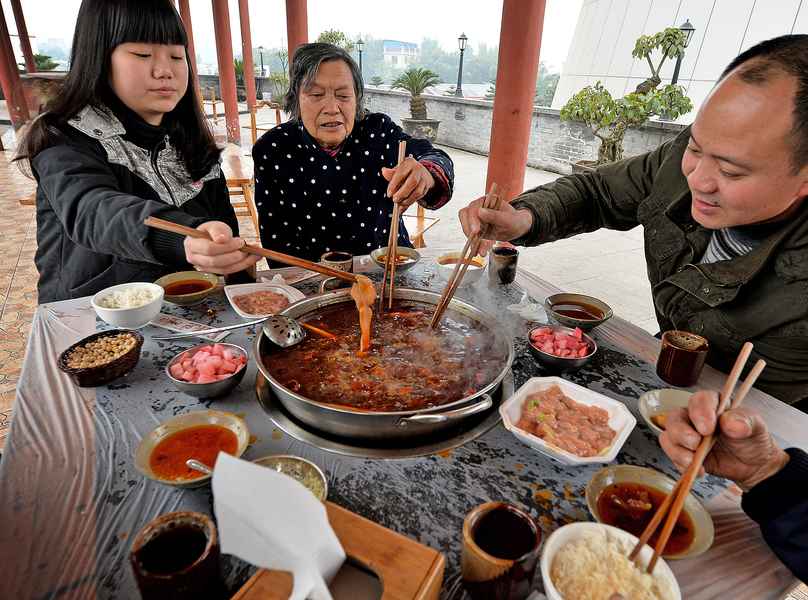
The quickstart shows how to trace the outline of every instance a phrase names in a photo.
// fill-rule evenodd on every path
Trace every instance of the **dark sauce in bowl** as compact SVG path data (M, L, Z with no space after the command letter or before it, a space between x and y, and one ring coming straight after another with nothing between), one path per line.
M587 304L581 303L563 302L565 303L556 304L551 306L552 311L567 317L582 320L599 320L603 318L603 312L593 306Z
M664 501L667 494L655 488L646 485L633 483L616 483L604 488L597 500L597 507L600 519L603 523L617 527L634 535L640 537L659 507ZM676 523L663 553L664 556L676 555L686 551L695 539L695 528L693 522L687 511L683 509ZM662 528L660 526L651 537L648 543L652 548L656 545Z
M201 292L209 289L214 286L211 282L199 279L201 280L183 280L164 285L165 295L172 296L186 295Z

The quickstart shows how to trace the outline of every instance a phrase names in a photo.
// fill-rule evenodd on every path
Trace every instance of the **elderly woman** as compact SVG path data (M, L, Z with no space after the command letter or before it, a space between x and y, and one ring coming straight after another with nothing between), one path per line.
M387 245L393 202L400 203L402 210L415 202L433 210L447 203L452 194L453 164L446 153L433 147L428 141L410 137L385 114L365 112L362 105L363 83L358 67L347 52L331 44L311 43L299 47L292 62L290 88L284 101L291 120L265 133L253 148L257 208L259 216L261 241L265 248L316 260L326 251L344 251L357 255ZM401 139L407 142L407 159L397 167L398 143ZM412 246L403 221L399 225L399 245Z

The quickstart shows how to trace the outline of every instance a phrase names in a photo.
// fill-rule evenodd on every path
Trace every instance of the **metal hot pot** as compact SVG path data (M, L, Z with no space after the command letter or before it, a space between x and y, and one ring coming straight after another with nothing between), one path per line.
M265 356L270 362L273 353L285 351L267 340L262 331L255 339L253 351L257 366L279 401L290 414L309 427L340 437L377 441L406 438L433 434L453 427L463 419L493 408L492 396L511 367L514 355L512 339L495 317L461 300L452 299L448 311L458 312L483 326L483 330L494 338L491 342L491 356L481 357L481 360L500 360L495 377L472 394L443 405L409 411L381 412L355 409L348 406L321 403L308 398L285 387L276 380L264 362ZM313 296L290 306L281 313L300 320L327 307L345 302L352 311L354 304L347 288ZM423 290L400 288L395 290L394 298L434 307L440 299L440 294ZM310 375L316 378L317 372Z

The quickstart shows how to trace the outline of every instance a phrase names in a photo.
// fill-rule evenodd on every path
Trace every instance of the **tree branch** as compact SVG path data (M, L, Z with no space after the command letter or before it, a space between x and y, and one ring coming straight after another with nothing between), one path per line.
M657 76L657 71L655 71L653 64L650 58L650 55L646 55L646 59L650 68L652 77Z

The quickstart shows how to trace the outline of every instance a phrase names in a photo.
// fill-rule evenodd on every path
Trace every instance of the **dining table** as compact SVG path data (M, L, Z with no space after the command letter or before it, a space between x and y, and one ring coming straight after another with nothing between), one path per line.
M537 520L545 538L565 523L593 520L584 497L588 481L605 465L564 466L524 445L495 419L485 431L453 448L408 458L354 456L297 439L274 421L256 397L257 371L252 353L244 380L227 397L200 400L177 391L164 372L170 358L201 340L153 340L165 331L149 325L140 330L145 339L138 364L124 377L97 388L79 388L56 366L59 354L82 337L110 327L97 318L88 297L40 305L34 318L17 392L10 432L0 463L0 599L135 598L139 596L128 558L133 538L151 519L171 511L188 510L214 514L211 485L184 490L147 479L136 470L132 460L139 442L165 419L193 411L212 409L234 412L244 418L254 439L242 458L253 459L272 454L294 454L314 462L326 473L330 501L443 553L447 561L442 593L443 600L463 599L460 569L462 519L474 506L499 499L521 507ZM712 547L699 557L668 561L686 599L772 600L781 598L797 581L764 542L758 526L740 510L741 490L727 480L708 475L697 480L692 491L710 513L716 529ZM599 346L595 358L580 369L563 373L564 378L625 404L638 422L614 462L649 467L677 479L678 472L659 447L657 436L639 415L638 399L644 392L667 386L654 371L660 340L617 315L590 332ZM487 275L461 286L454 296L494 315L513 338L512 388L517 389L529 379L552 374L529 353L527 332L543 320L540 305L548 295L563 291L537 274L519 268L513 284L490 282ZM744 404L762 415L778 445L808 449L808 415L754 388ZM241 322L220 288L199 305L186 308L165 303L161 311L212 326ZM436 257L450 248L427 247L412 269L397 272L397 288L417 288L441 292L445 283L436 270ZM223 578L232 594L254 573L255 567L234 557L223 556ZM706 366L695 388L720 389L726 375ZM255 327L233 331L226 340L251 352ZM381 281L382 269L366 257L355 257L355 269ZM316 277L296 285L307 295L318 293ZM514 308L535 308L535 316L526 319ZM535 575L534 586L542 591L541 575Z

